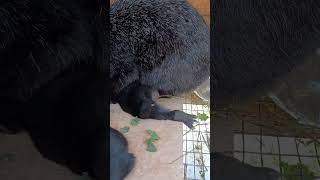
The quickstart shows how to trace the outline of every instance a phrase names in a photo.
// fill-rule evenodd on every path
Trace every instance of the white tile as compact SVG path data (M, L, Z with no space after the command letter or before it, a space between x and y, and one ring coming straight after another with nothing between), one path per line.
M210 168L208 168L208 170L205 174L205 180L210 180Z
M260 152L260 136L258 135L245 135L244 141L245 145L245 151L256 152Z
M301 138L297 140L299 153L301 155L316 155L315 150L314 143L308 144L306 143L310 142L310 139L303 139Z
M183 135L187 130L188 132L189 128L183 124Z
M207 145L206 143L202 142L202 152L205 153L210 153L209 148L211 148L207 146L210 144Z
M313 171L312 166L311 168L309 164L315 163L311 161L313 161L311 157L311 159L309 158L302 158L301 161L302 159L302 164L304 164L309 170ZM285 160L281 160L285 162L286 162L291 165L296 165L300 162L292 157L291 158L289 161L287 156L286 158L281 157ZM297 174L298 172L297 176L301 175L300 174L298 171Z
M192 111L189 109L187 109L185 110L182 111L188 114L192 114Z
M187 152L194 152L194 142L192 141L187 141Z
M192 140L196 141L200 141L201 139L199 138L202 138L201 134L202 133L197 130L196 132L193 132L193 137L194 139Z
M191 114L196 115L198 114L198 111L194 109L193 108Z
M183 104L183 110L186 109L187 109L187 104Z
M263 143L262 152L265 153L270 153L279 154L278 143L277 138L272 136L263 136L262 139L262 145Z
M299 163L299 160L297 156L281 156L281 161L285 162L289 164L295 164Z
M243 153L234 152L233 155L233 157L241 161L243 160Z
M205 162L203 155L204 154L198 153L194 153L195 159L195 164L201 166L203 166L204 160Z
M192 131L189 132L185 134L187 135L185 135L187 140L193 140L193 135Z
M194 179L195 178L194 173L195 173L194 168L194 166L187 166L187 170L186 174L187 178Z
M198 126L200 127L196 129L199 130L199 128L201 132L208 132L209 134L210 130L209 122L207 121L203 123L200 123L202 124Z
M203 157L205 166L210 166L210 154L203 154Z
M202 111L203 111L203 105L197 105L197 110Z
M238 151L242 151L243 150L243 146L242 135L240 134L234 134L233 142L234 142L233 144L234 150Z
M186 160L185 164L186 163L189 165L194 165L195 163L195 154L193 153L187 153L185 154Z
M295 140L294 138L286 137L281 137L279 138L280 144L280 150L281 154L284 154L297 155L297 149L296 147Z
M189 132L183 136L184 141L185 139L190 140L188 141L183 143L183 151L188 150L186 151L193 152L197 151L205 153L209 153L209 150L207 146L204 142L194 142L197 141L206 141L208 140L206 135L209 135L209 139L210 137L210 125L209 120L202 122L201 120L199 125L193 130L196 131L201 131L199 132L188 131L191 130L184 125L183 126L184 133ZM209 109L201 105L190 104L186 103L187 104L183 104L183 111L186 113L197 115L199 113L207 113L208 117L209 115ZM194 172L194 168L193 166L188 166L186 169L187 179L202 179L200 176L199 171L201 170L200 167L195 166L196 172ZM188 164L198 164L198 161L194 159L200 155L201 154L195 153L186 153L185 158ZM202 154L203 159L206 166L210 166L210 154ZM205 175L206 179L210 180L210 172L206 172ZM201 149L202 146L202 149L197 150L193 148L198 144ZM196 174L196 177L194 177L194 173Z
M264 167L266 167L271 168L277 171L280 171L279 162L279 156L273 155L263 155L263 163Z
M192 104L191 107L192 110L197 110L197 105L196 104Z
M319 176L320 174L320 168L318 163L317 158L313 157L315 158L311 157L301 157L302 164L306 165L310 170L316 174L316 176Z
M201 180L202 178L200 172L201 170L202 172L203 168L198 166L196 166L195 169L196 175L195 179L197 179Z
M249 164L254 166L261 167L261 158L259 154L255 154L245 153L245 162Z

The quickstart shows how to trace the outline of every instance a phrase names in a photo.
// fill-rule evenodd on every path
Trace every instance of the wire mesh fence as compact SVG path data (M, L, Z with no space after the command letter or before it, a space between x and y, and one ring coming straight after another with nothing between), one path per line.
M183 105L183 111L187 113L197 115L198 117L198 122L193 129L189 129L187 126L183 125L183 150L184 158L183 156L184 170L184 180L210 180L210 154L209 150L210 144L210 119L209 106L204 102L194 100L195 95L191 95L191 98L186 98L186 101Z
M309 180L320 179L320 140L319 142L320 129L299 124L297 120L292 118L280 109L270 100L266 99L253 103L249 106L242 109L230 109L222 106L214 108L214 124L216 121L232 121L233 128L232 135L232 142L224 142L227 143L232 143L231 153L230 149L226 149L225 153L230 153L236 158L246 163L259 167L268 167L276 170L281 173L283 180Z

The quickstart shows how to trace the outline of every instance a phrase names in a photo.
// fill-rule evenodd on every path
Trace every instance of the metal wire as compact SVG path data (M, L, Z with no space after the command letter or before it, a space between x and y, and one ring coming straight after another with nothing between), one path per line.
M233 136L238 137L238 141L230 142L225 143L234 143L232 152L235 157L242 161L256 166L273 168L282 174L282 178L290 176L294 180L309 180L307 172L313 172L313 179L320 179L320 164L319 151L318 149L320 144L318 141L319 137L318 133L319 129L315 128L306 127L302 125L297 125L297 120L293 119L288 115L285 117L284 113L275 105L269 101L258 101L255 108L250 107L250 111L246 108L235 110L221 107L214 109L215 113L213 114L219 114L217 119L226 120L230 121L230 118L225 115L230 113L233 121L234 126ZM270 144L277 146L276 151L270 151L266 149L267 139L272 140ZM297 170L296 172L291 172L285 168L284 163L295 166ZM267 157L272 157L275 161L275 165L270 165L265 161ZM255 137L257 139L254 144L252 139ZM315 165L310 165L310 162L316 162ZM286 152L286 149L290 149L290 153ZM270 107L274 108L270 112ZM305 167L306 167L310 170L306 171ZM292 129L297 130L295 133ZM254 111L251 109L257 109ZM227 153L230 150L226 150ZM294 162L290 160L291 158Z
M210 180L210 155L209 151L210 143L209 145L210 135L210 120L207 121L196 124L194 129L190 129L184 125L183 129L184 149L183 147L184 161L184 180ZM185 103L183 106L183 110L184 112L196 115L199 113L206 113L209 117L209 111L207 108L208 106L192 100L192 98L186 98Z

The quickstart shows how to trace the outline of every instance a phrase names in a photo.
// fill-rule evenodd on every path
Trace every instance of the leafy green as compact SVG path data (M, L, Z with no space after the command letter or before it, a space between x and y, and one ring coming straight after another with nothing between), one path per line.
M131 120L130 124L133 126L137 126L140 122L140 119L139 119L136 117L135 117Z
M209 117L204 113L197 113L197 115L198 119L202 121L206 121Z
M128 126L124 126L126 127L120 128L120 132L125 133L127 133L129 131L130 127Z
M149 138L153 141L155 141L160 139L160 138L155 131L150 130L149 128L147 131L147 132L151 137Z
M282 170L284 176L286 180L299 180L301 179L300 175L302 172L303 179L306 180L313 180L315 176L314 173L315 172L310 171L308 167L305 165L300 163L293 165L289 165L288 163L284 162L280 162L280 166Z
M146 131L148 135L149 133L150 137L146 140L145 139L145 144L147 144L147 151L152 152L156 152L157 150L157 149L153 142L154 142L160 139L160 138L155 131L149 129Z
M143 143L148 144L155 142L150 138L146 140L145 141L145 142Z
M156 146L151 142L147 144L147 151L152 152L156 152L157 150Z

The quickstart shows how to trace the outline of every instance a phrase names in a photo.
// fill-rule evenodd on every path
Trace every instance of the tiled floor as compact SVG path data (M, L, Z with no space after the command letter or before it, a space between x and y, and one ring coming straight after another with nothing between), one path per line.
M210 118L204 122L200 121L200 123L196 125L194 129L190 130L187 126L183 125L183 150L184 156L183 160L184 166L184 179L193 180L210 180L210 156L209 151L210 143L209 145L210 137ZM191 114L197 115L197 113L204 113L210 116L209 109L203 105L183 104L183 108L184 112Z
M267 136L240 134L234 134L234 157L252 165L261 167L262 166L272 168L280 172L280 162L285 162L291 165L295 165L301 163L307 166L309 170L313 172L316 177L316 179L320 179L320 165L319 156L320 148L319 144L310 141L311 139L298 138L290 137L285 137Z

